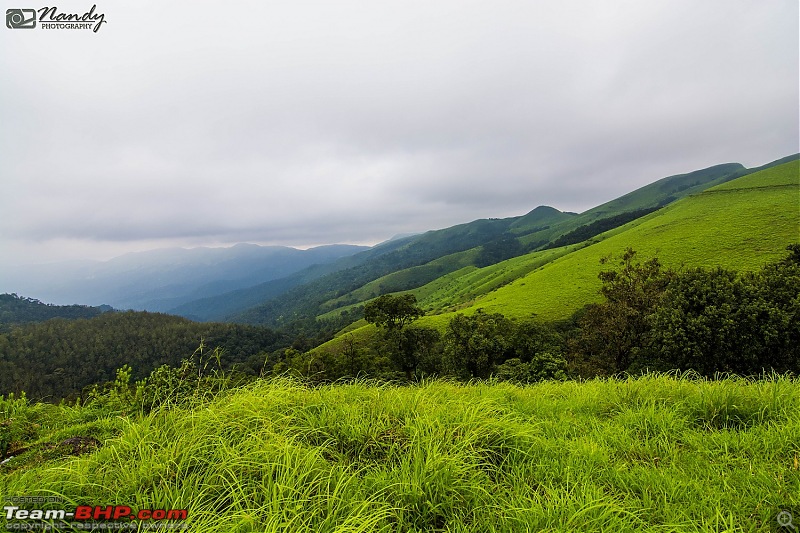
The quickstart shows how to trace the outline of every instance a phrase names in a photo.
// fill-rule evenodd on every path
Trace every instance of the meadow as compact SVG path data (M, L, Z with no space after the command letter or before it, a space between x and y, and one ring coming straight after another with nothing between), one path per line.
M53 510L85 505L126 505L138 509L186 509L188 532L477 532L570 531L756 532L778 530L778 514L789 510L800 524L800 387L796 376L772 374L750 379L678 373L519 384L489 380L464 383L438 379L402 385L376 381L306 382L286 377L250 378L221 374L206 382L205 365L153 371L147 381L130 386L131 368L77 403L31 403L26 398L0 397L0 499L36 496L60 498ZM345 293L334 291L320 308L323 318L350 317L368 299L388 290L412 292L429 313L417 322L443 330L456 313L498 312L514 319L560 320L599 298L601 259L633 247L642 261L657 256L667 267L698 266L753 271L786 255L786 246L798 239L797 189L800 165L796 160L688 196L650 214L579 244L533 252L482 268L473 265L477 247L385 276ZM379 330L359 319L341 331L338 337L297 359L310 379L319 352L330 349L330 361L341 358L342 346L376 337ZM35 376L63 381L60 373L39 371Z
M628 247L634 248L640 261L656 257L666 266L676 269L688 267L720 267L741 271L754 271L783 256L787 245L797 240L800 215L798 208L798 188L800 184L800 162L793 161L744 176L681 199L662 209L592 238L583 243L529 253L483 268L466 266L407 292L414 294L428 314L419 320L420 325L443 330L456 313L474 314L479 308L488 313L501 313L509 318L526 319L536 316L547 321L564 320L585 305L601 300L599 272L609 267L600 261L611 256L620 257ZM365 341L374 336L373 327L360 320L347 327L334 339L316 349L340 351L342 334L351 333L357 339ZM341 307L318 317L331 319L342 312ZM344 308L348 311L364 303L359 301Z
M628 247L635 249L641 258L657 257L667 266L679 269L682 265L712 267L719 266L735 270L752 271L781 256L786 245L797 239L800 216L798 209L798 187L800 183L800 163L793 162L742 177L680 200L663 209L592 239L586 247L554 260L494 291L477 298L464 312L473 312L479 308L489 312L500 312L511 317L529 317L533 312L544 319L564 319L581 306L599 299L598 291L601 284L597 274L604 269L599 260L613 254L619 256Z
M532 531L774 531L778 512L800 510L800 388L796 379L775 375L756 381L731 378L712 381L686 375L648 375L636 378L554 382L520 386L507 383L430 381L407 387L356 381L313 388L289 379L262 380L191 404L166 405L149 413L109 401L80 406L34 404L4 399L0 416L28 428L28 451L0 466L0 498L23 495L60 496L69 505L129 505L135 508L188 509L188 531L207 532L284 531L347 532L396 531L509 532ZM43 444L74 436L95 437L103 446L80 456L63 455Z

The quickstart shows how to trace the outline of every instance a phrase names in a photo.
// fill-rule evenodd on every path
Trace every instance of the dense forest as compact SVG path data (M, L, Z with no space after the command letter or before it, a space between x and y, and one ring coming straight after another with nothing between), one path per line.
M414 324L423 313L412 294L384 295L364 305L364 318L376 326L375 333L364 341L345 333L336 348L313 348L325 340L248 325L194 322L174 316L141 312L110 312L88 319L58 319L15 327L0 336L0 393L25 391L29 397L54 401L78 394L89 385L114 380L116 370L128 364L133 380L142 379L164 364L176 368L189 359L196 368L202 366L203 354L221 355L216 367L251 375L280 375L288 373L314 383L361 377L399 381L416 380L425 376L446 376L462 380L493 378L521 382L671 370L692 371L710 378L721 374L758 375L770 371L800 373L800 245L794 244L786 257L755 272L740 273L720 268L668 269L656 257L640 260L631 248L620 257L603 259L609 269L600 272L602 301L585 306L567 320L552 323L539 320L512 320L498 313L456 314L442 330Z
M97 307L78 305L61 306L44 303L36 299L23 297L13 294L0 294L0 332L7 332L15 325L42 322L54 318L76 319L81 318L91 318L111 310L110 306L101 306Z
M255 375L261 371L267 353L286 344L286 339L270 329L233 324L195 323L180 317L144 312L109 312L90 319L54 319L41 323L15 327L9 333L0 334L0 394L26 392L29 398L53 401L76 394L89 385L114 380L116 369L128 365L132 367L134 380L146 377L154 369L164 364L175 365L192 356L202 343L208 352L218 349L222 354L221 364L226 368L235 368Z

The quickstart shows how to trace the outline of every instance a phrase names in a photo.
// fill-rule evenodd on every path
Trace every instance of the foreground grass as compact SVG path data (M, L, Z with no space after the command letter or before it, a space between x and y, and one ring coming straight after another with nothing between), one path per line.
M52 413L57 435L86 435L87 428L106 440L96 452L78 457L52 458L38 465L22 458L0 467L0 498L11 495L59 495L72 504L125 505L141 508L188 508L190 531L217 532L260 531L771 531L779 510L800 508L800 388L796 381L782 377L756 382L729 380L713 382L652 375L638 379L540 384L536 385L427 383L412 387L375 386L364 383L308 388L289 380L262 382L191 409L175 408L133 418L117 415L86 422L72 409L73 427Z

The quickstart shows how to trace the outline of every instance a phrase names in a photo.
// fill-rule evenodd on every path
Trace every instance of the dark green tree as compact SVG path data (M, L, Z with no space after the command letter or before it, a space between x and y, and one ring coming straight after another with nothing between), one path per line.
M618 268L599 272L599 278L604 282L599 292L605 297L603 302L589 305L579 313L579 334L573 339L572 347L588 366L602 373L612 374L629 370L634 363L639 364L643 346L651 327L648 318L655 310L673 274L671 270L664 269L657 258L651 258L644 262L634 261L637 252L628 248L619 261ZM601 263L607 263L612 259L606 258Z
M416 376L419 365L425 363L427 368L436 366L435 358L438 354L438 346L441 336L436 329L425 327L412 326L386 333L391 347L389 351L391 361L394 366L405 374L407 381Z
M511 340L514 356L501 364L496 369L494 375L501 379L525 383L529 383L549 379L566 379L567 364L564 354L564 342L561 336L552 325L536 320L527 320L513 325Z
M517 238L512 233L505 233L499 237L482 245L475 261L476 266L483 267L498 263L504 260L521 255L524 251L522 246Z
M494 375L501 380L523 383L531 383L546 380L563 380L567 378L567 363L562 353L540 352L533 356L531 360L524 362L518 358L512 358L497 366Z
M366 321L374 324L380 328L384 328L390 331L399 330L419 317L424 315L424 311L417 306L416 298L413 294L395 295L387 294L379 297L367 303L364 308L364 317Z
M438 332L429 328L412 328L406 327L419 317L424 315L424 311L417 306L414 294L396 295L387 294L379 297L366 304L364 308L364 315L366 320L383 330L380 340L379 351L384 351L388 353L390 360L396 369L404 373L408 380L412 379L415 374L420 362L420 357L424 351L430 351L431 347L438 341Z
M654 309L650 321L652 332L649 340L648 359L652 366L663 369L691 369L707 376L712 376L717 372L730 372L734 370L733 359L736 355L741 319L740 308L743 286L734 272L720 268L710 270L694 268L682 273L672 281L658 309Z
M800 372L800 266L796 261L798 248L790 247L790 255L782 261L768 265L756 272L741 275L719 268L709 270L697 268L686 271L673 279L659 307L650 318L652 329L648 349L652 363L663 368L692 369L710 378L719 372L746 375L756 375L769 370Z
M529 362L539 353L547 352L552 353L563 353L564 349L564 341L561 335L551 324L536 320L528 320L517 323L513 329L512 341L515 353L518 358L524 362Z
M443 363L446 371L462 378L489 378L496 364L504 362L508 357L513 356L513 323L501 314L488 314L479 309L475 314L468 316L459 313L450 321L443 339L444 345Z

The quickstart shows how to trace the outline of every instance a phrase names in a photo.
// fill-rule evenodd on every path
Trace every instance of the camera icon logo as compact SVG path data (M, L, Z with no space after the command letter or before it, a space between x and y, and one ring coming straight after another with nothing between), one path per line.
M6 26L10 29L20 29L35 28L36 24L36 11L33 9L7 9L6 14Z

